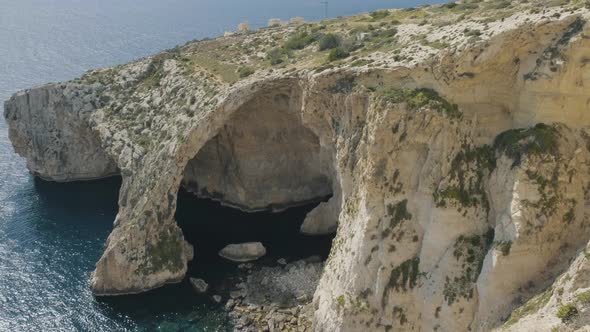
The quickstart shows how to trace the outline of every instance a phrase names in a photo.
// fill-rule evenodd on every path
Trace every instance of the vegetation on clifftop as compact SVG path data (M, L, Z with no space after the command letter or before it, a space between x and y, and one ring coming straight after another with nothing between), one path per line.
M497 136L494 142L495 149L501 153L503 153L514 160L513 166L518 166L521 162L524 155L548 155L555 156L559 155L558 142L559 135L557 129L553 126L540 123L533 127L524 129L514 129L506 131Z
M562 322L566 323L572 320L577 316L579 312L577 308L574 304L570 303L566 304L564 304L560 306L556 314L556 316L562 320Z
M391 88L379 92L379 97L382 101L392 103L405 103L410 111L414 111L422 109L429 109L446 115L452 118L461 118L462 115L456 104L452 104L438 94L435 90L426 88L410 89L403 89Z
M449 3L441 5L424 5L419 7L393 10L381 10L348 17L341 17L314 22L306 22L301 19L295 19L288 23L273 20L269 26L255 31L240 29L235 32L228 32L226 37L210 38L192 41L163 53L165 57L173 59L185 68L183 75L197 79L201 77L215 78L224 83L233 84L250 76L236 72L240 67L251 68L257 75L266 76L278 70L284 71L308 69L319 72L329 69L350 67L385 68L400 65L412 65L435 57L439 49L453 48L473 45L499 33L502 29L493 29L492 24L501 22L512 15L524 13L532 15L540 13L539 7L554 8L558 15L568 14L587 5L587 0L545 2L537 0L518 2L502 0L491 0L484 2ZM84 80L91 82L103 82L112 75L102 69L85 75ZM162 77L158 71L153 71L146 83L151 87L157 87ZM531 20L524 18L515 20L517 25L537 22L543 17L536 17Z

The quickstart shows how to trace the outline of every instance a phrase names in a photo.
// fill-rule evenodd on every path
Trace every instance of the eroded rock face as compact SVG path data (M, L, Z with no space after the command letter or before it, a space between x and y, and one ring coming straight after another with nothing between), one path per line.
M590 323L590 303L589 299L590 293L589 281L590 263L588 256L590 248L587 247L577 254L567 270L554 280L552 284L513 311L506 323L493 331L524 331L533 330L546 332L561 328L565 328L575 331L584 331Z
M336 232L338 221L339 203L340 205L339 197L333 197L327 202L323 202L308 214L300 228L300 232L307 235L315 235L330 234Z
M15 94L12 98L5 103L4 115L9 125L9 135L16 152L26 158L28 167L32 174L48 180L59 181L86 180L101 178L118 174L117 165L106 152L97 134L88 125L87 120L94 111L101 106L100 93L104 88L99 85L68 84L51 84L38 88Z
M27 158L30 171L49 179L70 180L103 176L118 169L123 177L117 220L90 283L94 293L101 295L136 293L181 280L193 253L175 222L176 195L180 186L245 210L276 209L333 195L309 214L301 228L304 233L315 234L338 231L313 300L315 331L485 331L503 326L515 330L546 330L566 323L554 318L563 303L574 303L582 314L590 309L577 297L589 288L585 250L590 237L588 219L590 95L588 9L578 8L561 14L554 8L545 13L517 14L489 24L493 28L475 43L454 33L453 50L430 47L408 37L436 25L406 22L397 26L404 49L397 52L377 51L324 66L305 49L295 52L284 67L267 68L252 57L246 60L257 69L253 75L236 80L199 60L212 49L219 53L259 39L286 40L299 28L288 27L191 44L128 65L89 73L81 81L29 90L8 100L5 113L16 150ZM438 31L462 31L480 23L472 21L436 26ZM508 319L510 312L535 295L542 297L537 304ZM588 324L585 317L566 322L579 329ZM83 147L72 145L83 136L89 142ZM415 52L411 60L400 60L401 54ZM344 29L347 25L328 23L331 29ZM97 166L87 161L97 157Z
M288 86L256 97L240 107L214 138L209 141L187 165L183 181L184 187L200 196L213 198L225 204L249 211L269 209L280 210L287 207L321 199L332 193L327 161L320 146L318 138L301 123L301 93L296 86Z

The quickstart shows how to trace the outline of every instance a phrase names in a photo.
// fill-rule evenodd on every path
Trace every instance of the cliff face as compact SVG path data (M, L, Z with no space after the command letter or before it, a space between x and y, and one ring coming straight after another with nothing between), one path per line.
M590 48L588 10L579 6L536 9L536 3L514 4L504 8L494 2L468 7L434 7L375 13L311 24L276 27L253 33L197 42L122 66L90 72L79 80L36 88L14 95L5 105L5 114L16 151L27 158L29 169L36 175L58 181L96 178L118 173L123 177L115 226L90 282L98 296L142 292L183 278L193 250L174 221L177 191L181 185L196 193L245 210L280 209L332 195L307 216L301 232L313 234L338 231L313 301L316 310L314 325L317 331L453 331L505 329L548 331L561 324L573 329L587 329L590 301L579 296L590 289L586 250L590 237L588 223L590 143ZM325 64L328 51L316 51L319 38L331 33L343 37L351 56ZM562 321L557 312L567 305L575 306L576 314Z
M99 138L91 129L87 122L92 113L100 106L100 92L105 89L97 85L61 84L33 90L13 96L10 101L5 104L5 117L10 124L9 131L10 138L17 153L27 157L27 166L33 174L48 180L64 181L99 178L118 174L116 163L106 154Z

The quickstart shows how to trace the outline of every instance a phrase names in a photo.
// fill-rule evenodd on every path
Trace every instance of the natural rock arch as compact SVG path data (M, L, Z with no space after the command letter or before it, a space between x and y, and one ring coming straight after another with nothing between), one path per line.
M320 201L333 194L332 198L311 212L303 227L305 233L324 234L335 231L339 208L340 186L333 180L336 173L333 168L333 150L304 123L302 107L304 100L303 84L297 79L269 80L233 91L234 95L226 96L224 103L206 113L184 136L182 143L169 152L162 150L144 155L136 169L129 172L123 167L123 183L119 203L120 209L103 256L97 264L91 283L94 293L100 295L114 295L140 292L182 280L187 270L187 262L193 258L192 246L186 242L174 219L178 189L182 184L199 195L216 199L224 203L248 211L271 209L279 210L313 201ZM270 150L257 146L263 143L268 144L269 137L274 140ZM238 188L241 192L235 195L231 188ZM128 237L123 234L134 234L138 236ZM249 137L252 141L245 141L243 137ZM269 121L258 121L261 117Z

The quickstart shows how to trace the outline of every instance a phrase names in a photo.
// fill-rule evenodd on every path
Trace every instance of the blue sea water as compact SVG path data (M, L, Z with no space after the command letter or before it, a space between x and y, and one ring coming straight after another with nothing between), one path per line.
M205 299L194 296L186 283L163 288L143 295L102 300L94 299L88 288L89 275L101 253L117 210L117 197L120 180L116 178L92 182L60 184L44 182L33 178L27 173L24 160L13 153L4 121L0 119L0 331L222 331L231 328L222 310ZM307 20L318 20L324 17L324 7L318 0L17 0L0 0L0 100L4 100L18 90L52 81L66 80L80 76L85 70L123 63L194 39L217 36L228 30L234 30L238 23L248 21L254 28L264 26L268 19L302 16ZM443 2L435 0L335 0L329 1L328 16L347 15L384 8L415 6L420 3ZM179 219L190 220L192 215L199 214L198 203L182 210L181 202L192 199L181 195L179 202ZM191 274L208 274L213 279L215 273L231 271L231 267L215 266L219 271L207 271L199 264L191 267ZM194 232L192 236L198 241L216 233L212 229L210 234ZM281 254L289 256L285 248L276 248Z

